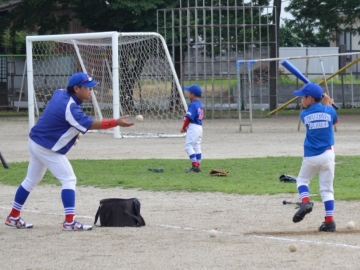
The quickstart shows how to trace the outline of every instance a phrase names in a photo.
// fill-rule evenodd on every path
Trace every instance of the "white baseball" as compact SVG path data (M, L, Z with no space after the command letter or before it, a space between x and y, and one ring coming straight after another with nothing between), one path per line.
M142 122L144 120L142 115L137 115L136 118L135 118L137 122Z
M295 244L290 244L289 249L292 253L293 252L297 251L297 245Z
M351 220L351 222L350 220L347 224L347 228L350 229L354 229L355 227L355 222Z
M209 235L211 238L215 238L217 236L218 232L215 230L211 230L209 231Z

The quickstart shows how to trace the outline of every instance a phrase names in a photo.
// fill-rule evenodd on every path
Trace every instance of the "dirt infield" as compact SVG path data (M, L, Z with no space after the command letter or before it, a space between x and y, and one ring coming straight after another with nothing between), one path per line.
M96 228L89 232L61 232L63 213L59 186L39 186L31 194L22 213L23 219L35 224L33 230L19 230L0 224L0 237L2 244L0 248L1 269L104 269L260 269L358 269L360 214L358 210L359 202L336 201L335 215L337 224L337 233L321 233L316 231L323 219L324 211L321 202L315 202L314 210L300 224L293 223L294 206L281 204L284 199L297 201L298 195L249 196L233 195L217 193L157 192L118 188L106 189L77 187L77 218L91 225L100 199L111 197L137 197L142 205L141 212L147 224L141 228ZM304 136L304 126L298 131L298 117L274 117L270 119L255 119L252 134L245 126L242 133L238 131L238 120L205 120L203 145L204 160L214 158L234 158L280 156L301 156ZM106 134L88 133L68 155L69 159L179 158L186 158L184 147L184 138L142 139L113 139ZM26 118L0 118L0 150L9 162L28 161L27 141L28 126ZM337 129L335 150L337 155L359 155L359 116L341 117ZM11 206L16 187L0 186L0 219L4 220ZM349 220L354 220L356 224L355 230L347 230L346 225ZM210 238L208 231L212 229L217 229L219 233L216 238ZM290 243L298 244L297 252L289 252Z

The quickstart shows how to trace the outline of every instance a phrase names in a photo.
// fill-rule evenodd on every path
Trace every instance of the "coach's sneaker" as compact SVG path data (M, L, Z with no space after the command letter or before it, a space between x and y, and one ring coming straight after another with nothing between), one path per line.
M26 223L21 217L19 217L15 218L9 215L6 219L5 224L9 226L15 227L21 229L28 229L33 228L33 224Z
M319 231L329 232L333 232L336 231L336 225L334 221L332 221L327 223L325 222L324 221L320 227L319 226Z
M64 221L62 229L66 231L79 231L88 230L92 230L92 226L90 225L85 225L80 222L76 220L70 223L65 221Z
M310 213L312 210L313 206L313 202L308 201L307 203L301 205L299 209L295 214L293 217L293 222L297 223L298 222L302 221L306 214Z

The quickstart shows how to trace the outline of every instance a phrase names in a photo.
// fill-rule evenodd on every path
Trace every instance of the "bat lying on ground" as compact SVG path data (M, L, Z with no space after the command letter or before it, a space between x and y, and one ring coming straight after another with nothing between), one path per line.
M279 62L286 68L286 69L296 77L306 84L306 83L310 83L310 80L309 80L294 66L288 61L289 60L284 59ZM334 104L332 104L333 108L336 110L338 110L340 108ZM327 89L326 87L326 91L328 91ZM326 94L329 95L329 93Z
M284 205L289 204L296 204L297 206L301 206L302 203L300 202L293 202L284 200L283 203Z
M2 164L5 169L9 169L9 167L2 155L0 151L0 159Z

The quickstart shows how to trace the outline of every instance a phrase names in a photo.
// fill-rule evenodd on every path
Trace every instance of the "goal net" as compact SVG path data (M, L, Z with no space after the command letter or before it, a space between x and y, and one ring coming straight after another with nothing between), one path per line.
M56 89L66 89L69 77L76 72L82 71L93 77L99 84L93 88L91 100L83 102L82 107L84 112L99 120L110 118L117 118L122 115L129 115L128 121L135 121L136 115L143 115L144 121L128 128L117 127L110 130L115 138L124 137L162 137L183 136L178 131L187 108L186 102L169 53L164 40L161 35L154 33L129 33L106 32L102 33L95 33L60 35L34 36L27 36L27 69L30 128L35 124L35 117L39 117Z

